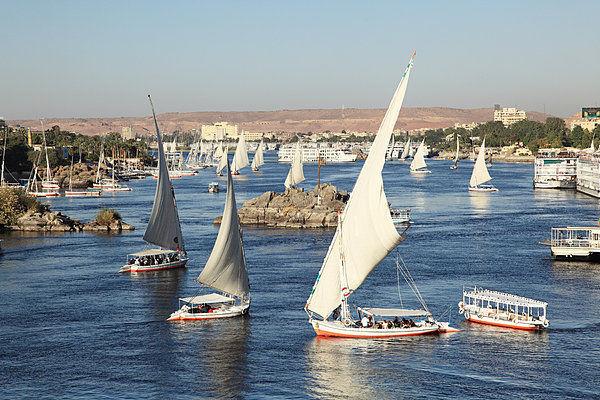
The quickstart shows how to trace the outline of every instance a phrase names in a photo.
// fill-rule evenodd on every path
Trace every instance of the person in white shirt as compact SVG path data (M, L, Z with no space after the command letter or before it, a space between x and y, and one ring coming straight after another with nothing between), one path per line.
M362 317L361 321L362 327L366 327L365 328L369 326L369 319L366 315Z

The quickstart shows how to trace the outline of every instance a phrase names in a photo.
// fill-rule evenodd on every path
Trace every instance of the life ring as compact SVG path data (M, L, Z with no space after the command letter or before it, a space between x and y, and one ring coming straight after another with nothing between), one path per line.
M465 319L467 319L467 321L470 317L470 313L467 311L465 311L464 314Z
M479 312L478 311L477 316L480 320L481 318L482 320L483 316L481 312Z
M465 311L463 308L459 308L459 314L463 314Z

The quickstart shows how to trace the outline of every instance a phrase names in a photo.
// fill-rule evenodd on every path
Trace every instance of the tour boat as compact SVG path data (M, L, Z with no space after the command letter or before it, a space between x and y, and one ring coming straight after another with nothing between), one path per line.
M396 209L390 208L390 213L392 220L395 225L409 224L411 223L410 214L410 209Z
M220 292L183 298L179 299L180 308L169 316L168 321L192 321L236 317L247 313L250 306L249 285L241 228L238 216L231 170L228 162L227 169L227 196L221 223L214 246L204 268L197 279L199 283Z
M459 137L457 133L456 135L456 152L453 164L450 167L451 170L455 170L458 169L459 157Z
M493 178L489 174L488 170L486 166L485 157L485 138L484 138L481 145L477 158L475 162L472 174L470 179L469 186L469 191L476 192L496 192L499 190L490 184L485 184Z
M463 290L463 295L462 300L458 305L460 314L464 314L465 320L476 323L529 331L535 331L544 329L549 326L549 322L547 318L547 303L541 301L506 293L479 288L477 287Z
M239 175L239 171L249 165L249 161L245 139L243 133L239 135L238 142L231 166L232 171L232 175Z
M565 227L557 227L551 229L551 239L549 243L551 247L551 254L553 258L558 260L581 261L592 261L597 262L600 258L600 226L569 226Z
M208 186L208 193L219 193L220 189L219 184L218 182L210 182Z
M411 163L410 168L410 172L416 174L423 174L432 173L428 168L427 170L427 165L424 158L425 148L424 139L423 139L416 152Z
M262 139L257 148L251 165L252 171L257 172L264 163L263 150L263 144Z
M410 137L408 137L403 149L403 151L400 157L401 162L402 161L405 161L409 156L411 149L411 141Z
M285 188L289 189L297 186L297 185L305 180L305 177L303 171L302 154L301 145L299 141L296 144L294 156L284 183Z
M311 325L318 336L345 338L393 338L456 331L446 323L436 321L427 307L407 268L397 260L398 277L402 275L421 305L421 309L387 308L357 308L358 319L352 315L348 303L351 294L358 289L366 278L403 239L403 233L397 231L391 216L383 185L382 175L388 144L402 105L413 63L413 54L388 108L344 210L339 217L337 228L305 307ZM393 321L380 318L394 317Z
M150 95L148 95L153 115L157 138L159 178L157 184L153 206L147 227L143 238L146 242L161 247L158 249L154 249L132 254L128 258L127 264L121 268L119 272L146 272L185 267L188 259L185 249L177 208L174 190L169 177L161 135Z

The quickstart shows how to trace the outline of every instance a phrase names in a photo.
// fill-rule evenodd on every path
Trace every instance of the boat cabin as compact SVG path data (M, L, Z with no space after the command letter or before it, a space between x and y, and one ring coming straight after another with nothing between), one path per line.
M211 193L218 193L220 190L219 183L217 182L210 182L208 186L208 192Z
M221 309L225 306L232 306L235 302L235 298L226 296L218 293L211 293L211 294L188 297L179 299L179 309L185 307L184 311L191 314L211 313Z
M131 266L153 266L172 263L180 261L180 256L179 252L171 250L159 249L150 249L127 255L127 264Z
M425 310L418 310L394 308L361 308L357 308L360 319L357 323L360 327L381 329L404 328L412 328L417 326L415 319L421 320L430 318L432 314Z
M556 259L586 259L584 260L595 259L600 260L600 226L593 226L589 227L574 227L552 228L551 235L551 250L552 256Z

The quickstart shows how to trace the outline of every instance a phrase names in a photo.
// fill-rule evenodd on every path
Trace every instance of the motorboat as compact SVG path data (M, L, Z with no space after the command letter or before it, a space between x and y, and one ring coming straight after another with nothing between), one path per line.
M150 249L135 253L129 254L127 258L127 264L121 267L119 272L124 273L128 273L151 272L184 267L188 260L186 255L180 251L176 251L167 249Z
M208 186L208 193L219 193L220 189L219 187L219 183L217 182L210 182Z

